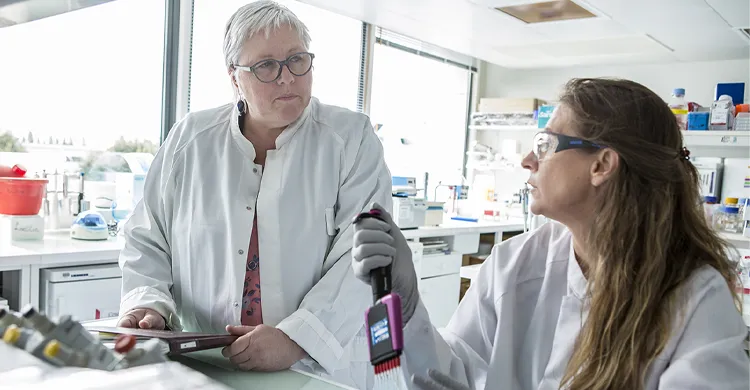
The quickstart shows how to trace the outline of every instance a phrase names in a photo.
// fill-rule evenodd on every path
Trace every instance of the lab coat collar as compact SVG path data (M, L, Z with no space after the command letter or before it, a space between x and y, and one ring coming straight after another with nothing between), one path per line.
M576 259L572 237L571 236L570 244L568 268L567 274L568 282L568 293L573 295L582 300L584 299L586 293L587 281L583 274L581 269Z
M243 153L253 161L257 155L253 146L242 133L239 124L240 113L236 105L234 105L231 115L230 130L233 137ZM291 139L305 122L310 115L312 105L317 103L317 99L312 97L309 103L303 111L299 118L284 129L276 140L276 150L278 150Z

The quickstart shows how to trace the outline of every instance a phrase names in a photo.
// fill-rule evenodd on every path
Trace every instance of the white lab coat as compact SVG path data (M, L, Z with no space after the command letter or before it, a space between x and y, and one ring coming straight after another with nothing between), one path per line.
M549 222L536 230L511 239L496 246L473 282L447 327L438 333L429 322L429 318L421 302L404 331L406 373L425 373L428 368L439 369L475 389L552 390L558 389L587 309L582 313L582 305L587 283L575 259L570 231L558 222ZM695 272L689 283L685 316L686 322L676 326L667 347L650 368L645 389L698 389L747 390L750 386L750 363L743 349L743 341L749 332L735 306L726 282L714 268L706 267Z
M232 104L189 114L175 125L157 154L146 179L144 197L125 226L126 244L119 261L123 272L120 314L138 307L154 309L168 319L168 326L192 331L223 332L226 324L239 324L247 255L254 215L258 213L258 229L263 322L282 330L311 356L306 365L325 372L334 380L364 388L369 366L363 314L372 301L370 287L355 278L351 269L352 219L376 200L388 210L391 206L391 178L383 158L383 149L366 115L323 104L313 98L301 117L281 133L276 142L276 150L268 151L264 169L254 163L255 148L240 132L236 107Z

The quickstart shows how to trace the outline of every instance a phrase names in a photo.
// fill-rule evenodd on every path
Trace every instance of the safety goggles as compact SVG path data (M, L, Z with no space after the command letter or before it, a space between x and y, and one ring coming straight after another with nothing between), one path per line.
M314 57L313 53L303 52L293 54L283 61L279 61L274 59L269 59L261 61L251 66L244 66L234 65L235 69L251 72L255 75L258 80L264 83L270 83L278 80L285 65L292 75L299 76L303 76L311 70Z
M533 143L533 152L539 162L557 152L572 149L601 149L607 147L587 140L576 137L561 134L548 131L544 131L536 134Z

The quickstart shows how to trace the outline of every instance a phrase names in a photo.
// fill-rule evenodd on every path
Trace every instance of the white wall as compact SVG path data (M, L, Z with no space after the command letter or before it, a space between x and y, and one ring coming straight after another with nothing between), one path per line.
M686 88L686 99L707 106L713 101L715 85L721 82L745 82L745 103L750 102L750 60L730 60L722 61L658 64L596 66L586 67L539 69L510 69L491 64L483 64L480 79L480 97L532 97L555 101L564 84L571 78L580 77L613 77L629 79L643 84L668 101L674 88ZM750 196L750 188L744 188L744 178L750 175L750 159L726 159L722 195L727 196L745 197ZM524 182L508 174L505 180L510 188L514 189ZM481 137L480 141L496 142L488 137Z
M615 77L628 79L641 83L660 95L663 99L668 100L674 88L686 88L686 99L707 106L713 101L715 85L720 82L745 82L745 104L750 100L750 60L729 60L682 63L602 66L546 69L509 69L490 64L484 67L483 97L533 97L551 100L556 99L563 85L570 79L576 77Z

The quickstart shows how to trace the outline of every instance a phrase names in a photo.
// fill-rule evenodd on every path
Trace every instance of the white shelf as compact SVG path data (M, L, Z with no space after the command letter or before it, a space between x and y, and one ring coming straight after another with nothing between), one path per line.
M508 172L514 172L524 169L520 165L516 167L512 167L491 165L471 164L467 164L466 168L469 170L472 170L480 172L497 172L501 171Z
M529 132L533 135L540 131L544 129L540 129L536 126L517 126L495 125L471 125L468 127L472 130L483 131L514 132Z
M741 234L736 233L720 232L720 236L738 249L750 249L750 238L746 237Z
M746 131L701 131L690 130L682 132L684 144L690 151L692 157L712 157L735 158L750 158L750 132Z

